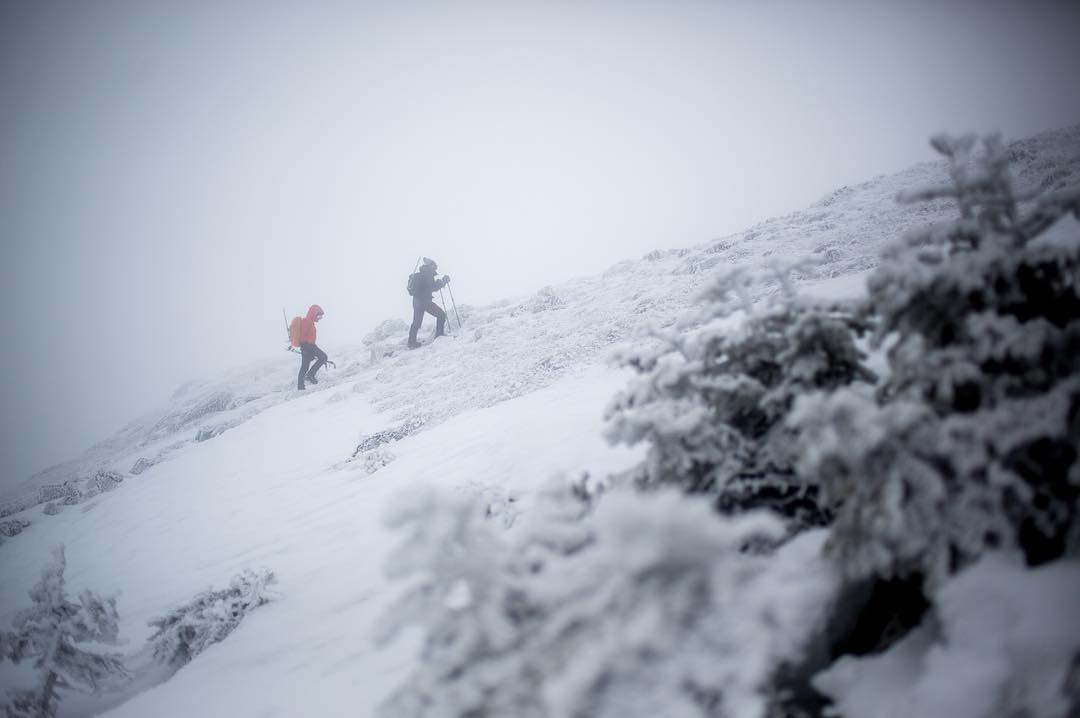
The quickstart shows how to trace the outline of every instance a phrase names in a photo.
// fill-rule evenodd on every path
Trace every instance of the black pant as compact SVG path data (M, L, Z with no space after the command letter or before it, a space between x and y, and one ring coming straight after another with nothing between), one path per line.
M421 326L425 312L437 317L436 336L442 336L444 333L444 328L446 320L446 314L443 309L431 299L426 300L422 299L417 300L414 298L413 305L414 312L412 324L410 328L409 339L410 344L416 343L417 339L417 334Z
M301 366L298 376L297 389L304 389L304 381L306 377L314 378L319 369L325 365L328 358L327 354L314 344L306 343L301 343L300 347L301 351ZM317 359L316 363L309 370L309 366L313 359Z

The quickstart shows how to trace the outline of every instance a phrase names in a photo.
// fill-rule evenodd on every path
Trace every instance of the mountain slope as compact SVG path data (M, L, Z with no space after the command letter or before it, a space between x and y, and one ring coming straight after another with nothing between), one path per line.
M56 543L68 546L68 582L74 589L119 590L122 634L135 652L150 632L145 623L209 585L220 586L245 567L267 566L279 575L278 599L246 619L236 632L162 684L117 707L112 715L370 715L373 708L409 671L415 646L406 641L382 652L371 646L370 631L394 594L382 576L383 561L395 539L379 525L385 503L401 490L431 482L481 494L509 520L527 508L530 494L553 473L611 472L634 462L639 452L611 448L600 439L601 410L626 378L600 364L616 342L633 339L644 325L675 323L713 272L737 265L761 272L773 261L819 260L799 271L800 282L828 295L847 290L872 265L885 238L955 213L946 202L902 207L893 201L898 190L944 181L944 165L932 163L831 193L810 208L690 249L661 251L615 265L601 276L576 279L519 300L479 308L460 306L465 324L454 336L413 352L403 351L404 327L391 321L357 345L334 353L340 366L304 395L294 391L296 356L245 369L218 382L185 386L164 413L133 424L79 460L42 475L7 505L5 519L31 522L1 547L0 625L8 625ZM1080 165L1079 126L1013 145L1018 178L1029 186L1076 183ZM53 501L55 516L42 515L39 484L73 480L69 503ZM98 470L113 471L123 481L100 494L84 490ZM108 705L72 699L61 707L71 715ZM20 677L6 672L0 688Z
M795 276L806 283L866 271L876 265L877 249L885 239L950 217L953 210L946 200L901 206L894 198L904 189L942 183L946 178L945 162L929 162L852 187L841 187L804 210L764 221L747 230L685 249L657 250L637 260L619 261L600 276L577 279L542 289L531 296L480 307L459 306L465 326L457 331L458 348L432 347L448 354L403 355L398 351L404 343L405 326L402 320L389 320L361 343L344 346L328 344L339 367L327 373L321 391L350 381L379 409L399 421L410 419L441 420L464 409L488 406L549 384L569 368L600 359L613 343L634 338L644 324L671 325L693 302L693 298L712 271L739 266L765 267L769 262L809 260ZM116 436L89 449L84 456L38 473L5 499L10 504L27 503L42 486L82 481L103 467L127 475L140 458L146 465L166 458L193 441L209 439L289 397L293 385L296 359L283 353L282 360L244 367L215 382L192 382L178 389L166 411L132 423ZM1027 189L1056 189L1076 182L1080 172L1080 125L1011 144L1017 185ZM327 341L350 341L326 332ZM13 512L0 503L0 518ZM426 399L420 408L414 397L422 393ZM445 382L434 392L432 382Z

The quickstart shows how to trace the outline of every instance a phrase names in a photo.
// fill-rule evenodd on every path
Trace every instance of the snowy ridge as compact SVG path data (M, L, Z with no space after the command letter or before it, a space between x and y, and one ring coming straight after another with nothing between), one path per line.
M543 288L530 296L482 307L458 306L464 325L459 331L451 309L454 347L443 341L415 355L400 352L408 328L404 321L390 320L360 343L338 348L331 327L323 331L338 369L327 371L315 392L350 384L396 422L422 415L426 422L442 420L463 410L486 407L548 385L571 369L601 359L615 343L635 338L645 325L670 326L689 308L712 271L737 266L762 267L773 261L788 263L808 260L794 276L805 284L864 272L876 266L878 248L889 238L951 217L952 208L947 200L903 205L895 201L901 190L944 182L946 164L942 161L917 164L908 170L833 191L806 209L764 221L744 231L686 249L656 250L637 260L622 260L599 276L582 278ZM103 468L125 474L142 458L145 466L167 458L189 443L214 437L289 397L294 380L296 357L284 354L282 360L242 367L217 382L191 382L178 389L164 413L135 422L114 437L91 448L82 457L35 474L9 501L29 495L41 486L81 480ZM1020 189L1054 190L1074 184L1080 176L1080 125L1012 143L1013 171ZM0 503L0 517L10 512ZM423 331L432 329L430 317Z
M383 507L404 486L435 483L481 497L511 522L550 475L615 472L635 463L641 451L609 447L601 436L600 411L627 377L601 365L616 343L633 340L649 325L670 326L695 304L695 297L713 272L740 265L761 273L772 263L808 260L795 276L806 288L826 286L825 293L875 266L882 243L906 231L956 215L950 202L897 205L898 191L945 181L945 163L925 163L891 176L836 190L809 208L689 249L663 250L618 263L599 276L575 279L518 299L481 307L459 305L464 327L416 351L404 350L404 323L389 321L362 341L339 350L331 323L320 333L337 367L302 394L295 390L296 355L239 369L219 381L189 384L177 391L165 412L133 423L77 460L42 472L0 507L0 524L21 523L0 545L0 628L24 606L52 545L66 544L69 584L105 593L119 590L120 633L135 652L150 633L148 621L247 568L267 567L279 577L282 600L270 603L166 682L116 707L115 716L368 715L412 669L416 644L408 639L380 651L371 644L371 627L396 597L383 576L383 561L400 539L380 527ZM1055 189L1080 182L1079 126L1012 144L1020 186ZM86 715L116 705L126 694L98 703L73 695L61 705L61 715ZM26 677L0 665L0 692ZM112 472L121 479L107 486L99 472ZM47 501L58 515L42 515Z

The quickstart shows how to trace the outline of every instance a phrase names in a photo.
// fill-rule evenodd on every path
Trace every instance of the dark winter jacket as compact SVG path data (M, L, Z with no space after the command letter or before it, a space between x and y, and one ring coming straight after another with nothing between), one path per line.
M437 280L432 272L426 272L422 269L417 274L413 284L413 299L414 303L420 302L426 304L432 300L433 293L443 288L446 283L445 278Z

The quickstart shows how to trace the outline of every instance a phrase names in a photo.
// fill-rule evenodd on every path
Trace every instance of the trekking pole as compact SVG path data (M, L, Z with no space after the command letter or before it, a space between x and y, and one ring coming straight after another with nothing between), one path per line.
M288 342L286 347L287 351L294 352L296 351L291 345L291 339L290 335L289 324L285 310L284 306L282 310L283 314L283 318L285 325L287 338Z
M446 287L450 294L454 311L459 324L459 330L461 327L461 323L460 316L456 307L456 302L453 295L452 289L447 283Z
M446 314L445 305L445 297L444 297L442 288L440 288L440 302L444 315Z

